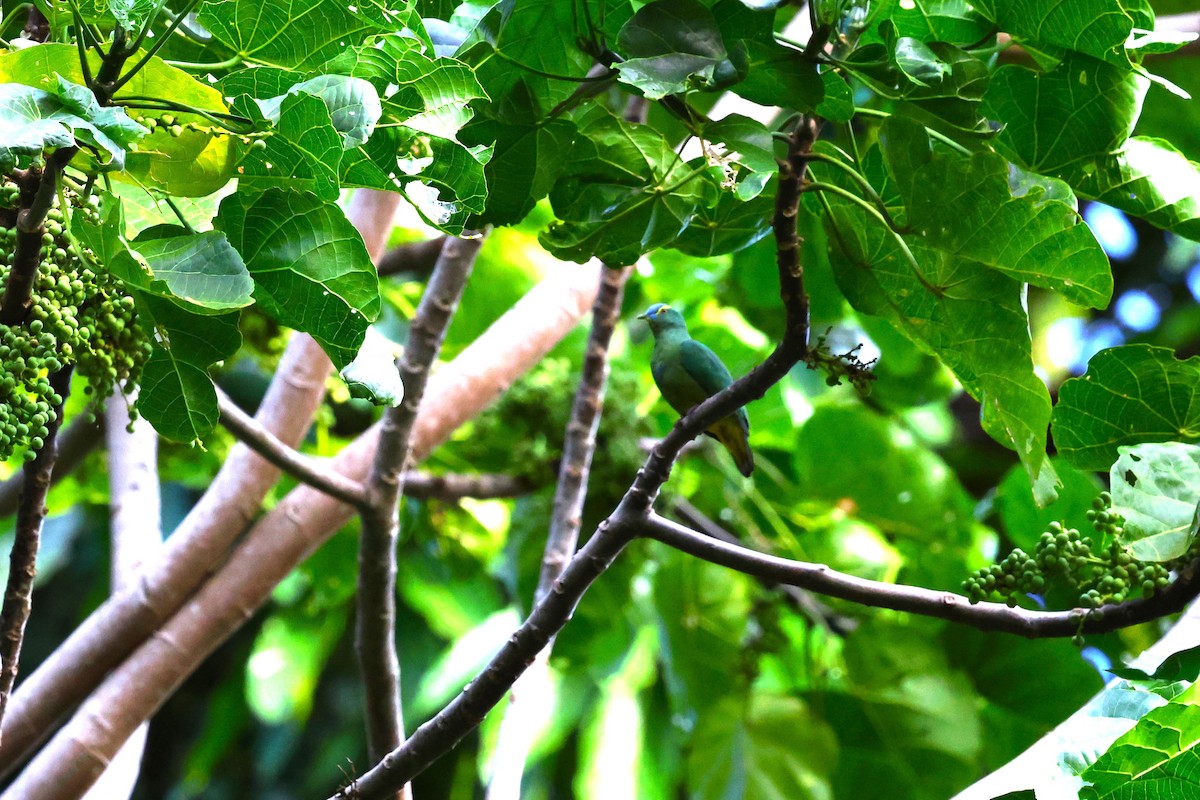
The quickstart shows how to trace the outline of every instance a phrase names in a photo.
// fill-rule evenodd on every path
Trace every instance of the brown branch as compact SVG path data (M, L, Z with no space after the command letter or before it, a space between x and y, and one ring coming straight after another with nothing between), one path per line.
M57 437L58 454L51 478L51 488L68 475L99 445L103 438L104 428L104 418L100 416L93 420L86 414L77 416L59 430ZM8 516L16 511L23 479L20 472L0 483L0 517Z
M107 674L90 662L75 662L79 681L96 690L7 790L14 796L59 800L76 797L96 776L121 743L140 723L152 715L196 666L271 597L272 590L290 571L353 516L353 509L307 486L296 487L256 524L221 567L156 632ZM413 450L418 461L496 399L505 388L540 361L578 322L592 302L598 277L597 270L573 265L552 272L475 342L431 378L413 437ZM363 479L371 466L379 427L374 427L337 453L330 466L355 480ZM26 682L13 700L23 698L52 722L69 710L50 689L51 708L38 704L44 695L25 691ZM109 654L102 649L95 654L101 663L108 663Z
M355 507L365 504L365 493L362 486L338 473L321 467L311 458L299 452L280 440L268 430L247 414L218 386L217 393L221 424L241 442L275 466L298 480Z
M437 475L425 472L405 471L403 478L403 493L406 497L425 500L457 501L463 498L490 499L515 497L527 494L538 488L526 478L500 474L453 474Z
M649 517L651 506L684 444L700 435L709 425L750 401L761 397L808 353L808 307L798 255L799 241L796 226L800 192L807 165L807 155L817 136L816 120L803 116L789 139L787 158L780 163L774 222L781 297L786 313L784 338L766 360L751 372L687 413L650 455L622 500L570 563L544 599L534 607L524 624L515 632L480 675L432 719L424 724L402 745L336 795L338 799L372 800L385 797L405 784L449 750L482 720L485 714L500 701L530 663L564 625L587 589L636 534L638 524Z
M82 701L112 669L167 621L226 558L230 548L257 516L263 498L279 478L280 471L245 446L235 446L208 490L165 544L158 566L132 587L111 597L79 627L24 681L13 696L0 739L0 772L9 772L39 741L53 733L56 722ZM308 335L293 336L256 417L282 441L293 443L302 440L325 393L325 382L332 368L321 348ZM346 213L364 238L369 253L380 253L400 198L396 194L359 190L352 198Z
M840 636L845 636L857 627L857 620L836 613L818 600L807 590L758 575L754 575L763 587L769 589L779 589L792 604L813 622ZM705 515L684 498L675 498L672 503L672 511L684 524L696 528L698 534L735 546L741 546L737 537Z
M16 518L15 536L10 555L10 567L0 617L0 721L5 714L17 674L25 627L31 612L31 598L41 531L46 513L45 499L50 487L51 475L57 454L56 438L63 412L63 404L69 391L72 368L66 367L56 372L50 379L51 388L63 401L54 406L55 418L47 423L48 432L41 449L33 460L23 467L24 482Z
M592 310L592 322L581 375L566 428L551 520L534 599L535 605L541 602L551 590L575 552L582 521L583 508L609 371L608 348L621 308L625 283L632 269L606 267L601 272L600 286ZM519 797L521 781L531 741L529 716L532 682L543 676L553 642L552 638L537 656L538 668L525 673L512 689L510 702L505 712L493 761L496 766L488 785L487 796L492 800Z
M943 591L879 582L838 572L825 565L795 561L761 553L739 545L715 540L652 513L638 524L638 533L697 557L757 577L870 606L910 612L968 625L986 631L999 631L1033 638L1070 637L1080 633L1103 633L1156 619L1181 610L1200 592L1200 569L1194 569L1151 598L1126 602L1089 611L1080 609L1052 612L1012 608L1000 603L980 603L972 605L966 597Z
M398 366L405 393L401 404L385 411L373 465L365 486L366 501L360 508L361 527L356 604L355 647L365 694L364 702L369 757L375 761L400 744L405 738L401 709L399 662L395 644L396 544L399 532L398 502L402 489L403 472L411 456L411 435L425 392L427 381L483 241L481 235L471 239L447 238L410 326L408 342ZM399 796L408 796L407 788L399 787Z
M162 547L161 512L161 496L157 473L157 434L142 417L131 421L126 403L113 398L107 405L104 415L107 443L110 496L110 571L112 592L128 587L154 562ZM127 740L83 800L116 800L130 797L139 775L148 725L142 724ZM132 405L136 396L125 396L126 401Z
M608 348L620 312L625 283L630 273L630 268L606 268L602 271L600 288L592 310L593 319L580 381L576 391L566 431L548 538L544 551L534 602L539 601L548 593L575 551L580 530L588 476L594 452L609 370Z
M425 276L432 272L441 252L447 237L442 236L431 239L401 244L384 252L378 260L377 269L380 278L401 274L411 273L415 276Z
M22 324L32 303L32 293L41 260L46 218L54 203L59 178L66 165L79 150L76 146L59 149L46 159L44 168L33 168L17 172L14 177L19 188L21 210L17 213L16 228L17 232L13 260L0 304L0 324L15 326Z

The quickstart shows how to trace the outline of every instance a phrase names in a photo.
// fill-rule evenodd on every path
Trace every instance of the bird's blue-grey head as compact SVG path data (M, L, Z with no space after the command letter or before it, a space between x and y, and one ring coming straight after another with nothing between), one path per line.
M662 303L652 304L643 314L637 318L647 320L652 332L656 334L667 329L679 327L686 330L686 325L681 314L670 306Z

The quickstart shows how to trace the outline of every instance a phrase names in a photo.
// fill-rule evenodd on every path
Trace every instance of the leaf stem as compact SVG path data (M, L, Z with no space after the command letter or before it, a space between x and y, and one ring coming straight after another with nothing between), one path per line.
M231 122L244 125L253 125L253 120L239 115L207 110L185 104L163 99L137 95L128 95L114 100L117 104L130 108L161 110L169 110L194 114L232 131L224 122Z
M182 22L185 17L195 6L198 0L188 0L185 6L180 10L179 14L170 24L164 32L138 62L114 83L112 90L113 95L119 90L146 65L167 42L173 32ZM135 53L150 25L151 20L148 20L143 32L136 41L134 47L129 48L129 54Z
M894 220L887 210L886 205L881 197L866 177L853 166L841 160L820 152L813 152L810 156L811 160L820 161L840 169L855 181L869 196L873 204L884 218L889 228L898 232L903 230ZM821 184L813 183L808 186L826 186L829 184Z
M964 155L968 156L972 155L971 151L965 147L944 134L926 126L923 126L928 135ZM855 113L882 119L890 118L893 115L889 112L863 107L855 106Z
M577 83L588 83L605 80L607 76L594 77L590 75L580 76L568 76L547 72L525 64L508 55L498 48L493 48L493 53L501 60L529 73L549 79Z
M180 69L188 71L202 72L211 72L229 69L239 66L243 63L242 55L236 54L222 61L212 62L193 62L170 60L163 60L168 65Z

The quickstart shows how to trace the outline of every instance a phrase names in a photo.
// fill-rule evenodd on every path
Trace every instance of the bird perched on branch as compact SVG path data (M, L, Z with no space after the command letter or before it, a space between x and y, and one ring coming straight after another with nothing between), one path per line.
M651 362L652 374L663 398L681 415L732 384L732 376L720 359L707 347L691 338L681 313L662 303L653 305L637 318L647 320L655 339ZM753 458L748 444L749 424L745 408L738 408L734 413L712 424L704 433L716 439L730 452L739 471L748 478L753 470Z

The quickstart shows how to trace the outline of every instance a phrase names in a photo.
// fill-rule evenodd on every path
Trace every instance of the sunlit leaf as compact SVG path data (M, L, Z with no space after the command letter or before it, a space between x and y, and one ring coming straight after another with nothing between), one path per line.
M1053 419L1053 435L1058 450L1079 468L1105 470L1116 460L1119 446L1148 442L1200 440L1200 405L1197 401L1197 387L1200 383L1200 357L1178 360L1171 349L1138 344L1107 349L1092 357L1083 376L1066 381L1061 388Z
M1121 541L1132 555L1139 560L1157 562L1167 561L1184 555L1196 537L1198 505L1200 498L1200 446L1177 443L1166 443L1117 448L1120 454L1110 470L1110 485L1113 511L1125 518Z

